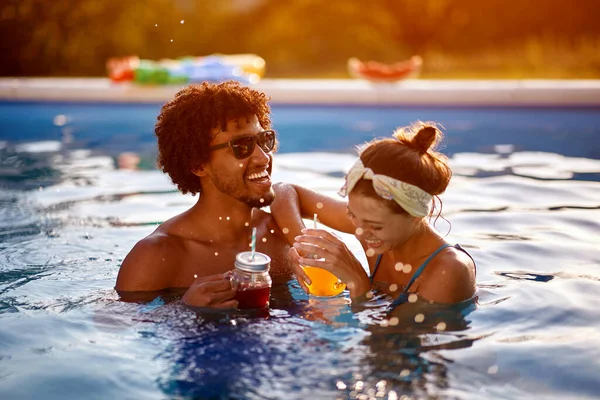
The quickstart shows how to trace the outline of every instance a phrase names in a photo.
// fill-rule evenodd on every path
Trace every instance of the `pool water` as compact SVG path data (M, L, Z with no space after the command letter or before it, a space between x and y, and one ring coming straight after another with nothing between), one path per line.
M450 156L455 177L443 198L446 221L438 220L435 226L453 242L461 243L477 259L478 302L444 309L418 302L391 316L385 313L390 299L380 294L363 307L351 307L346 294L331 299L306 296L294 281L274 288L269 313L193 313L167 294L147 304L122 303L113 289L120 263L133 245L166 219L190 207L196 198L180 195L166 177L153 167L156 151L153 126L160 105L40 103L1 103L0 111L0 399L210 398L292 399L523 398L582 399L600 397L600 109L491 108L404 108L288 106L274 105L272 118L280 136L280 151L275 157L273 180L299 183L334 196L354 159L353 146L419 119L443 123L447 135L442 150ZM140 169L118 168L121 159L138 156ZM356 240L344 235L350 248L364 262Z

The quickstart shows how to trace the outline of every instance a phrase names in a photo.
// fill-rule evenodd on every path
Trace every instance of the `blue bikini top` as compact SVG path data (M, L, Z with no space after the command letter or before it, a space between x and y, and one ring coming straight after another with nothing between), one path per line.
M400 295L391 303L390 307L393 308L408 301L408 297L410 293L408 291L411 286L420 275L421 275L425 268L433 258L443 250L449 247L453 247L465 253L475 263L475 262L471 255L458 244L453 245L445 243L433 252L419 267L413 275L408 283ZM383 254L380 254L377 259L373 272L370 277L371 284L373 284L374 277L380 264Z

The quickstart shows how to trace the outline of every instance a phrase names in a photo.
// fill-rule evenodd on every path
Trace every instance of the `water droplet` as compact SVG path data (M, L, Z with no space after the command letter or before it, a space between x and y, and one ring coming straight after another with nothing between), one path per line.
M158 24L155 24L155 27L158 27Z
M243 163L240 163L239 166L241 168L243 168Z
M436 325L436 329L439 331L443 331L445 330L447 325L446 324L445 322L440 322Z
M418 295L415 293L413 293L409 295L408 300L411 303L415 303L418 299Z
M499 369L497 365L495 365L490 367L489 367L487 371L489 375L490 374L495 374L497 373Z
M238 323L234 320L231 320L231 324L234 326L238 325L236 324Z
M272 228L270 231L271 234L274 234L275 232Z
M282 231L284 234L288 234L289 233L289 229L286 227L285 226L282 230Z
M218 256L220 254L217 252L215 252L215 256Z
M264 203L265 200L262 198L261 197L259 201L261 202L259 203Z
M230 220L230 217L228 216L227 215L226 220Z
M245 225L247 227L250 225L249 222L245 222L244 226Z
M372 299L374 295L372 291L368 291L365 295L366 298L368 299Z
M381 327L387 327L389 325L389 321L385 319L381 321L380 324Z
M397 271L401 271L403 268L403 263L399 262L395 264L394 269Z
M391 317L393 318L390 318L389 322L390 326L395 326L399 324L399 318L395 317Z
M362 228L356 228L355 233L358 236L362 235L364 231Z
M369 248L366 252L366 256L369 257L371 257L375 255L375 251L374 250Z
M425 317L422 313L420 313L416 315L414 319L416 321L414 322L420 323L424 321Z
M62 126L66 125L67 121L67 117L64 115L56 115L54 118L53 122L55 126Z
M222 220L222 217L220 215L219 220Z
M323 208L323 204L322 202L318 202L316 205L316 206L318 209L322 209Z
M186 21L182 20L180 22L181 24L185 24L183 23Z
M396 284L390 284L389 289L390 292L394 292L398 289L398 285Z
M195 274L193 275L194 279L197 279L199 277L197 276L199 275Z
M170 39L170 42L173 42L173 39Z
M404 264L403 268L403 272L408 274L409 273L412 271L412 266L409 264Z
M262 240L262 242L267 242L267 238L263 237Z

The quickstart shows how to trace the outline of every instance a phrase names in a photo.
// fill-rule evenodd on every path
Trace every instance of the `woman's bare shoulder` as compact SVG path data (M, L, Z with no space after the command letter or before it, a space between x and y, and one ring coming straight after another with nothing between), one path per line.
M471 298L475 292L475 266L473 260L466 254L462 251L453 247L449 247L441 252L435 257L431 261L427 266L424 271L417 289L417 293L428 300L440 303L457 303Z

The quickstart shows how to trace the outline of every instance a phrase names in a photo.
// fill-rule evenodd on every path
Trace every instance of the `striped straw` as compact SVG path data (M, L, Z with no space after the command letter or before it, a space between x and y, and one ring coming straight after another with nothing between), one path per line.
M255 226L252 230L251 247L252 254L251 255L250 261L254 261L256 244L256 235L257 229Z

